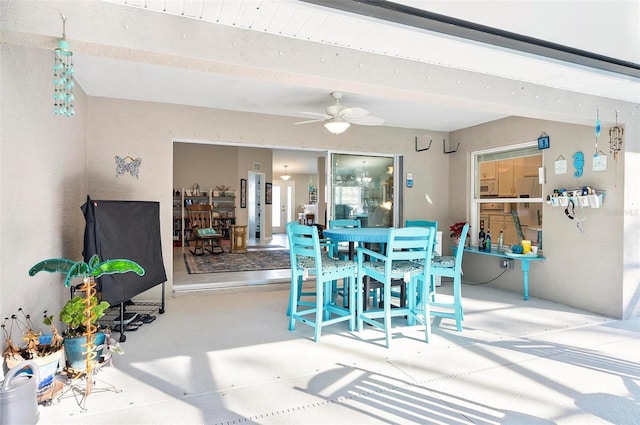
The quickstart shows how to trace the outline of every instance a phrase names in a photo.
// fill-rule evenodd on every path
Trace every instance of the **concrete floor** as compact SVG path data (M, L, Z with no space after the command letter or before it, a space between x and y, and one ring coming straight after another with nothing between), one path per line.
M68 396L50 406L40 408L40 424L409 424L640 424L640 319L625 321L615 320L535 298L523 301L521 294L501 291L485 285L463 285L465 316L463 332L458 333L452 320L435 320L430 344L425 343L423 327L408 327L398 318L390 350L384 347L384 333L368 327L361 333L348 331L346 322L327 328L318 344L312 341L312 329L300 323L290 332L286 312L288 285L275 283L198 291L194 289L178 292L166 300L166 313L127 336L123 355L114 356L114 367L104 367L83 413L74 399ZM97 391L110 383L122 392ZM450 294L450 283L444 282L439 293Z

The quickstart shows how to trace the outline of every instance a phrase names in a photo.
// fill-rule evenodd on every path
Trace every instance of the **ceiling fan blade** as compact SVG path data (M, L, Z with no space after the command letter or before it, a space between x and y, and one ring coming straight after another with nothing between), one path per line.
M339 111L338 116L346 120L350 120L358 118L362 118L368 116L370 112L365 109L358 107L349 107L343 109Z
M323 119L319 119L309 120L299 122L295 122L294 125L301 124L313 123L317 122L321 122L325 121L324 117Z
M303 111L299 111L299 113L307 115L321 117L324 119L327 119L332 117L328 115L327 114L314 112Z
M383 118L371 116L364 116L366 117L349 119L348 121L353 124L362 125L374 126L383 124L385 120Z

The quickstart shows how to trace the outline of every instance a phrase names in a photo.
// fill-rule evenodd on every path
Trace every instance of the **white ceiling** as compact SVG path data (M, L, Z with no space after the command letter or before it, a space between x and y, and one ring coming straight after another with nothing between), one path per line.
M329 44L358 51L438 65L640 104L640 85L638 79L609 73L430 32L293 0L103 0L130 7L133 23L137 14L165 13L191 20L251 30L313 43ZM304 111L321 113L333 102L326 88L286 82L194 70L80 54L75 56L78 82L89 95L95 96L154 101L232 110L263 113L293 117L292 123L309 117ZM405 1L398 3L624 60L636 64L640 63L640 7L638 1ZM342 103L347 106L359 106L386 120L384 125L389 126L447 132L502 118L506 113L475 108L462 102L447 104L426 99L402 99L362 93L345 93ZM306 172L293 161L275 154L274 165L276 170L288 162L290 173Z

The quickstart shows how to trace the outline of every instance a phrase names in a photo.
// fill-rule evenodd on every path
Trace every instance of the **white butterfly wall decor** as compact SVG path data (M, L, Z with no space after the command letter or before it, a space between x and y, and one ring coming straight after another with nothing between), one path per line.
M122 157L115 155L116 169L116 177L126 174L128 172L134 177L138 178L139 169L141 162L141 158L134 159L130 156Z

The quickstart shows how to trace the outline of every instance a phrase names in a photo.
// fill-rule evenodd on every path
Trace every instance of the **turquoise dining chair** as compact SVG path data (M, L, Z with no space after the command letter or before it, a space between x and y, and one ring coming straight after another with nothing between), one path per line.
M314 328L314 340L318 342L323 327L349 320L349 330L354 330L356 313L355 299L356 265L354 261L337 260L329 257L326 251L320 242L317 227L301 225L296 222L291 222L286 224L289 244L291 268L291 285L288 310L290 318L289 330L294 331L297 320ZM348 289L348 307L341 307L332 302L332 293L334 282L341 279L349 281L344 285ZM315 292L302 292L303 282L308 279L315 279ZM305 295L314 297L312 301L300 299Z
M464 246L470 225L468 223L464 225L457 247L454 252L454 256L434 256L431 263L431 277L427 280L422 280L422 276L418 278L418 285L422 285L422 289L420 292L424 295L418 303L425 304L425 310L430 310L426 316L427 320L431 316L455 319L457 332L462 332L462 322L464 318L462 303L461 288L462 265ZM433 280L434 276L450 277L453 278L453 284L451 300L443 301L439 299L445 296L438 297ZM429 323L430 319L425 321Z
M330 255L334 258L342 260L350 260L348 250L348 243L341 243L333 241L334 242L329 241L330 250ZM361 228L361 224L360 220L354 219L334 219L329 221L329 229L344 228ZM343 300L343 306L348 306L348 298L346 294L348 293L348 288L345 288L345 281L340 287L337 281L334 285L333 292L333 300L337 300L337 296L341 296Z
M423 227L432 228L437 231L438 225L438 221L418 220L406 220L405 223L405 227Z
M344 228L361 228L361 224L360 220L354 219L334 219L329 221L329 229ZM345 260L349 259L348 250L348 243L342 243L334 242L333 247L333 257L336 258Z
M391 289L393 280L401 280L406 283L408 294L416 293L416 286L418 282L426 282L429 278L433 244L435 233L433 229L421 227L390 228L385 253L379 253L363 247L358 248L357 255L358 259L357 316L358 331L362 331L364 322L385 331L386 348L390 346L392 322L393 317L407 317L407 324L414 325L418 316L416 296L408 296L404 307L391 307ZM365 279L373 279L382 284L382 309L375 305L365 311L363 307L365 293L363 283Z
M405 227L425 227L434 229L437 235L438 221L421 220L405 220ZM437 240L437 236L434 239L434 246L433 255L435 255L436 251ZM420 300L421 297L421 286L419 286L417 295ZM435 281L431 278L431 284L435 286Z

